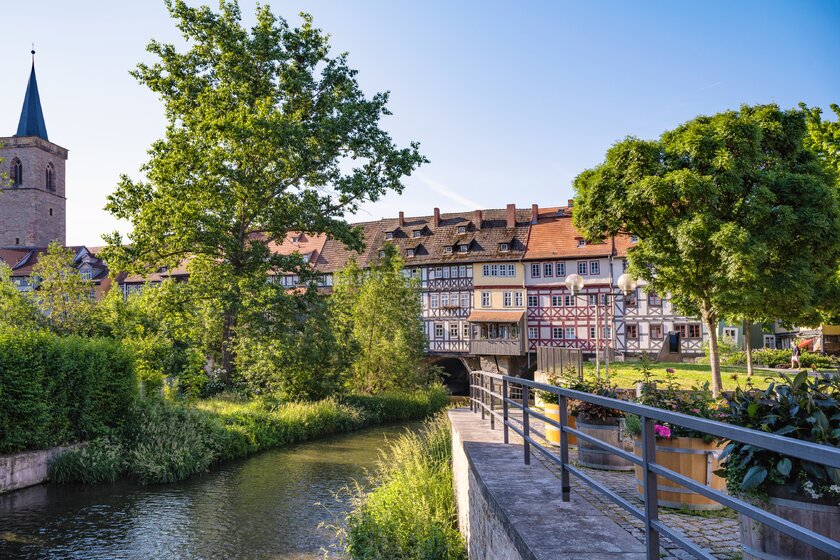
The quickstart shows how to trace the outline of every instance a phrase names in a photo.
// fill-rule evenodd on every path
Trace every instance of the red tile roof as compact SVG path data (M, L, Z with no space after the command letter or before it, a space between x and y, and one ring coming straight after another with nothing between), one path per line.
M540 208L537 223L531 225L525 256L525 260L605 256L625 256L631 244L629 237L624 235L616 236L613 240L607 239L600 243L586 242L582 247L578 244L584 238L574 225L572 219L572 209L568 207Z

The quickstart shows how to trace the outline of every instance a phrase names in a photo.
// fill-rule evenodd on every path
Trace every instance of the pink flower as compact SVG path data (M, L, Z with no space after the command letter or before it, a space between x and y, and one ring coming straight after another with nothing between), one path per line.
M666 368L666 372L671 374L675 373L675 370L672 368Z
M671 439L671 431L669 427L662 425L657 424L654 428L655 436L660 437L666 439Z
M700 410L695 408L694 410L693 408L691 412L694 414L698 414L698 415L700 414Z

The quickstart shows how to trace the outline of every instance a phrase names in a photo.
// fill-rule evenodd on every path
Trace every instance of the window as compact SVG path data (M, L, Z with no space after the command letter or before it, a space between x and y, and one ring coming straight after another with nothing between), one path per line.
M737 340L737 328L731 327L723 327L723 338L728 339L733 342Z
M589 327L589 338L591 339L595 339L596 337L596 327Z
M523 294L521 291L518 291L514 292L514 305L517 307L522 307L523 305Z
M587 297L587 301L589 306L595 306L597 303L597 294L588 294Z
M534 278L539 278L541 275L541 267L539 263L532 263L531 266L531 277Z
M654 292L650 292L649 294L648 292L648 304L651 306L660 306L662 305L662 301L660 297Z
M611 338L611 327L607 326L608 327L602 327L602 338L606 340Z
M538 296L532 295L528 295L527 300L528 307L538 307L539 303L539 301Z
M598 261L590 261L590 274L592 275L596 275L600 274L600 262Z
M651 324L649 328L650 332L650 337L651 341L656 340L663 340L663 330L661 324Z
M22 165L21 161L16 157L12 159L10 167L10 174L13 188L22 185L23 176Z
M564 298L564 305L568 307L571 307L576 305L575 295L568 294L563 296Z
M467 272L468 268L464 265L460 265L459 268L460 277L465 278L468 276ZM471 271L471 267L469 270Z
M701 338L701 324L688 324L688 338Z
M407 249L406 254L407 257L414 257L415 255L415 249Z
M385 256L385 252L384 250L380 250L379 252L379 256L380 258L384 258Z
M683 324L684 325L675 325L675 329L679 334L681 338L686 338L687 334L687 326Z
M552 277L554 274L554 268L553 263L544 263L543 268L544 276L547 277Z
M463 244L459 245L459 252L462 253L467 253L469 248L470 247L466 244Z
M551 296L552 307L561 307L563 303L562 298L562 296L560 296L554 295L556 296Z
M94 289L90 289L88 293L88 298L90 301L94 301L96 296L95 294L95 290Z
M637 288L629 292L625 297L625 302L628 307L636 307L638 303Z
M92 271L89 269L84 269L80 271L80 275L81 279L86 280L90 280L92 277Z
M458 339L459 337L459 329L458 324L453 322L454 323L450 323L449 328L449 335L450 339Z
M446 246L444 249L444 253L447 254L452 254L453 252L453 247L451 246Z
M507 291L503 293L503 306L506 307L511 307L512 305L512 292Z
M578 262L578 274L581 275L586 275L587 273L587 262L583 261L579 261L581 262Z
M557 277L565 276L566 274L565 267L565 263L563 262L559 262L555 264L555 272Z
M430 308L435 309L439 307L439 294L437 293L432 293L430 296Z
M555 339L563 339L563 328L561 327L552 327L552 338Z
M53 210L51 207L49 210L49 216L53 216Z
M565 332L564 332L566 340L567 339L575 339L576 337L576 328L574 327L565 327Z
M585 247L586 243L587 242L583 239L579 239L577 243L577 246L580 248Z
M630 236L630 242L633 243L637 243L639 240L638 236L634 235Z
M629 339L638 339L638 324L626 324L626 337Z
M452 266L450 270L451 270L451 274L450 272L452 278L458 278L459 268L458 266Z
M465 339L469 339L470 335L470 327L468 323L463 323L462 328L463 334L463 338Z
M506 274L502 274L502 276L512 277L516 277L515 265L511 264L506 264L508 265L501 265L501 268L506 269Z
M499 246L499 251L501 252L505 252L509 251L510 247L509 243L500 243Z
M622 259L622 272L626 272L628 268L628 263L627 259Z
M422 233L422 231L420 230L413 230L413 236L414 238L418 238L421 237Z
M460 234L466 233L466 226L462 225L463 226L458 226L457 231Z
M481 301L482 307L490 307L491 303L491 293L488 291L483 291L481 294Z
M766 348L775 349L776 347L776 340L775 335L769 334L771 335L765 334L763 338L764 346Z
M450 268L448 267L442 267L442 271L441 269L443 279L448 279L450 276Z
M444 337L444 325L441 323L435 323L434 328L434 335L436 339L440 339Z
M539 337L539 333L538 335L539 329L536 327L528 327L528 338L531 340L538 339Z
M448 308L449 306L449 294L448 292L444 292L440 294L440 306L443 308Z
M390 240L393 239L394 235L393 232L386 232L385 237L386 240ZM296 243L297 242L297 238L293 238L292 241L292 243Z
M468 293L462 293L460 297L461 303L461 307L464 308L469 308L470 306L470 294Z
M48 163L46 167L45 176L45 186L48 191L55 191L55 178L54 167L52 163Z

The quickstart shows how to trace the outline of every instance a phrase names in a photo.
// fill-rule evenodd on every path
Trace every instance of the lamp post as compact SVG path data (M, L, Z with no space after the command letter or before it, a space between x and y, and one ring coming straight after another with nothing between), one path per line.
M637 288L637 281L629 274L625 272L619 276L616 282L616 285L623 294L625 298L625 308L624 317L627 313L627 298L631 292ZM613 338L616 334L615 324L613 325L612 334ZM613 316L613 324L615 321L616 313L614 311Z
M565 285L572 293L574 300L577 297L584 286L584 279L579 274L573 273L575 274L568 275L565 281ZM596 328L595 331L595 349L596 371L596 377L600 380L600 358L599 354L600 336L598 325L599 325L599 310L596 298L595 315Z

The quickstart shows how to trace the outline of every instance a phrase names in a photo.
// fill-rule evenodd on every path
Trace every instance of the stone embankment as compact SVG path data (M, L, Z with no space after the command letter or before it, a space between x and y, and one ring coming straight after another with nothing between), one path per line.
M48 463L53 458L70 449L70 447L54 447L49 449L30 451L7 455L0 455L0 494L42 483L47 480Z

